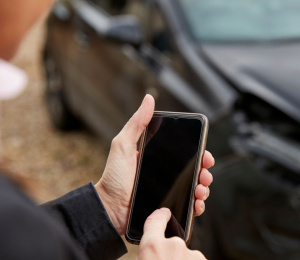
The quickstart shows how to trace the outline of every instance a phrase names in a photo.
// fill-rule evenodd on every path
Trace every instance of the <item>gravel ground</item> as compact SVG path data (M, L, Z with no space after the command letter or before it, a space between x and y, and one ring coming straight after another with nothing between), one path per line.
M49 122L44 100L44 83L43 72L40 60L40 56L44 37L44 24L42 20L30 32L23 43L18 54L14 60L13 63L26 71L29 78L29 83L27 88L24 93L14 100L5 102L2 105L1 135L2 135L3 162L12 170L24 176L37 180L41 187L35 195L35 199L40 203L53 199L64 194L73 189L92 181L96 182L100 178L104 168L107 155L107 150L102 141L86 131L67 133L61 133L54 130ZM137 251L137 247L128 244L129 254L121 258L122 260L134 259Z

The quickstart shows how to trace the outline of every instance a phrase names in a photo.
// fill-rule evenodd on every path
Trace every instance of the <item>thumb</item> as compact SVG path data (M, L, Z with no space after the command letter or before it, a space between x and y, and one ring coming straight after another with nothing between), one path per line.
M126 124L121 131L119 135L125 137L125 140L129 140L135 144L136 144L145 128L149 123L153 115L154 111L155 102L153 97L151 95L147 94L144 98L143 102L139 108L130 119Z
M153 212L147 219L144 225L144 235L142 236L151 236L164 237L165 229L166 231L167 224L171 217L171 213L169 209L167 208L162 208Z

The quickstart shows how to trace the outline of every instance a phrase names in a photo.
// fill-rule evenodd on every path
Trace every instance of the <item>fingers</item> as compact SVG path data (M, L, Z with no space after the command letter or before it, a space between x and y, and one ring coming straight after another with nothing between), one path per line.
M207 169L203 168L200 174L200 176L199 180L200 184L196 186L195 193L195 199L196 197L195 206L195 216L199 216L203 213L205 209L205 205L204 201L209 197L210 191L209 187L208 187L211 183L213 179L211 174Z
M215 162L214 157L212 155L209 151L205 151L204 155L203 156L203 161L202 165L203 163L202 167L207 169L213 166L214 166Z
M149 123L153 115L154 111L155 102L153 97L151 95L147 94L144 99L140 107L139 108L130 119L126 124L121 131L119 135L120 136L125 137L120 139L126 139L127 140L135 145L146 127Z
M150 236L153 237L164 237L165 229L166 231L167 224L171 217L171 213L169 209L165 208L161 208L153 212L147 219L144 225L144 237Z
M195 206L195 216L199 216L203 213L205 209L205 205L204 201L209 197L210 191L209 187L208 186L212 183L213 179L213 178L212 174L206 169L211 167L214 165L215 161L211 153L207 151L205 151L203 158L203 167L201 170L199 174L199 185L196 186L195 193L195 199L196 197Z
M195 216L200 216L205 210L205 204L203 200L201 200L197 199L195 203L195 213L194 211Z
M209 186L212 182L213 181L213 177L211 173L205 168L203 168L200 173L199 179L199 183L205 186Z
M196 199L205 201L208 197L210 193L209 187L207 187L201 184L197 185L197 186L195 190L195 195Z
M197 185L195 192L195 199L196 197L195 206L195 216L199 216L200 215L204 212L205 208L205 204L204 201L209 197L210 191L209 187L207 187L203 185L199 184L200 185Z

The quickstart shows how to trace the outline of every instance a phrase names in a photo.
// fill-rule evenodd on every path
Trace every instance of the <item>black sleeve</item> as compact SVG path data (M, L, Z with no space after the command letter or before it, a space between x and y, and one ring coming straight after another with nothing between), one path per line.
M122 239L113 225L94 187L93 183L89 183L89 184L75 190L55 200L42 205L53 217L60 220L69 230L72 236L77 240L91 260L96 259L103 259L107 260L112 259L117 259L128 251Z
M42 210L35 205L18 187L14 182L4 176L0 173L0 260L31 260L35 259L52 260L88 260L86 254L68 233L66 228L52 218Z

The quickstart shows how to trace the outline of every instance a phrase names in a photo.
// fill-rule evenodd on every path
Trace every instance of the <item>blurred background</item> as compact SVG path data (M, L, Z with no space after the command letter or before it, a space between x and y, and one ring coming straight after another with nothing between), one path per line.
M35 196L40 203L55 198L85 183L98 180L104 168L110 142L136 109L147 92L156 98L156 110L194 112L206 114L211 122L207 147L214 155L216 164L212 171L214 178L205 213L196 219L190 248L202 250L208 259L286 259L291 260L300 258L300 32L300 0L233 1L207 0L58 0L49 16L35 26L24 42L14 62L29 74L29 87L18 99L4 103L2 113L3 158L5 163L15 171L37 180L45 186ZM130 253L121 259L133 259L137 251L137 246L129 246Z

